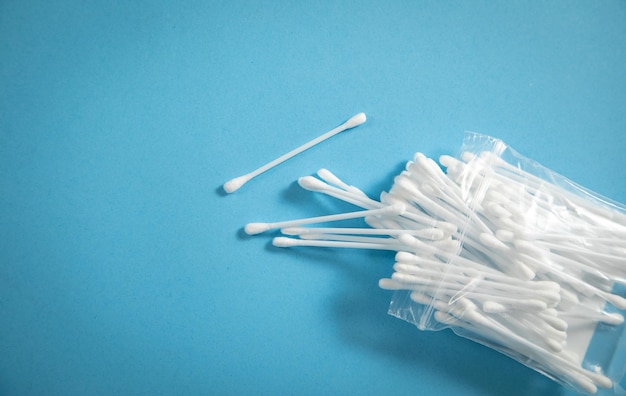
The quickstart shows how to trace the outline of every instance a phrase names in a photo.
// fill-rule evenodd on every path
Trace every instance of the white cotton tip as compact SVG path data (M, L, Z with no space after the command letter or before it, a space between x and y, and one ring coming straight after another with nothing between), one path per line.
M320 180L312 176L305 176L298 179L298 184L306 190L311 191L322 191L327 188L327 184Z
M440 323L446 325L450 325L454 324L459 321L458 320L458 319L451 315L440 311L435 311L434 316L435 320Z
M457 303L463 310L468 311L474 311L478 310L478 306L469 299L464 297L462 297L458 299Z
M608 294L605 296L607 301L608 301L617 308L621 310L625 310L626 308L626 299L618 295L612 294Z
M441 155L439 158L439 162L443 167L448 168L453 168L457 167L460 163L461 162L457 159L449 155Z
M414 264L419 262L419 260L417 256L413 254L408 252L401 251L397 253L396 252L395 259L397 262Z
M433 298L429 296L423 294L416 291L414 291L410 293L410 299L415 302L424 305L436 305L436 300Z
M552 316L542 315L542 319L549 325L555 329L559 331L567 331L568 327L568 323L564 320L557 317Z
M549 308L545 310L541 313L542 318L543 317L557 317L559 316L559 312L557 309L553 308ZM539 283L538 281L537 283Z
M489 206L494 205L498 205L501 207L493 209L489 208L487 209L499 211L500 209L504 209L503 204L505 205L509 203L511 199L506 194L502 193L501 189L492 188L487 191L485 198L489 201ZM500 214L499 217L509 217L513 214L507 211L508 216Z
M621 314L617 313L611 313L604 315L602 319L602 322L609 324L619 326L617 325L621 325L624 321L624 317Z
M612 380L604 375L600 373L590 372L590 378L599 386L603 388L608 389L612 387L613 385Z
M485 208L486 212L491 215L497 218L508 218L512 216L512 214L499 203L495 202L491 202L487 204L486 203Z
M254 235L262 233L271 229L271 225L267 223L250 223L245 226L244 231L249 235Z
M390 191L390 195L386 196L390 200L392 198L397 199L401 199L406 201L410 201L410 198L413 197L420 196L421 192L417 189L412 181L407 177L401 175L394 178L392 187Z
M237 190L245 184L249 179L247 176L241 176L233 179L225 183L224 182L223 189L229 194Z
M467 152L463 152L461 156L462 160L468 163L478 157L473 153L469 152L465 151Z
M507 312L508 310L509 309L505 306L499 303L492 301L487 301L482 304L482 310L486 313L500 313Z
M390 215L394 216L395 215L401 215L405 213L406 211L406 205L402 203L396 203L388 207L389 208L386 212Z
M518 279L529 281L535 278L536 274L530 267L520 261L516 261L512 266L513 272Z
M548 304L549 307L554 307L558 305L560 303L561 297L559 292L555 292L546 290L537 290L535 293L536 296L539 297Z
M458 231L458 227L454 224L449 222L439 221L438 221L436 225L436 227L440 229L445 233L449 235L454 234Z
M523 305L525 305L526 309L530 310L543 311L548 308L548 307L547 303L541 300L535 299L531 299L527 300L524 300Z
M442 170L437 163L433 160L429 158L425 158L420 160L420 164L423 168L430 176L436 180L445 180L445 175Z
M435 247L442 250L449 252L456 252L459 248L461 244L462 243L458 240L454 239L441 239L443 240L438 240L431 243L431 246Z
M549 349L554 352L558 353L562 351L565 343L561 341L548 337L544 337L544 341Z
M423 236L424 237L431 240L435 241L443 239L446 235L444 231L439 229L434 228L430 228L428 234Z
M398 236L398 240L403 244L410 247L414 247L416 243L416 238L411 235L407 233L408 234L401 234Z
M297 246L298 244L298 240L296 239L285 237L276 237L272 239L272 244L277 247L290 247Z
M485 316L478 311L470 309L468 310L463 311L463 319L475 325L482 326L489 326L489 322Z
M402 284L391 279L387 278L384 278L379 280L378 284L379 288L386 290L399 290L403 289L403 288Z
M544 289L545 290L537 289L533 290L535 291L528 291L531 293L538 298L539 298L546 302L550 308L557 306L561 300L561 296L559 292L554 290Z
M347 129L352 128L353 128L362 124L366 122L367 118L365 114L361 112L352 117L342 125Z
M414 155L413 160L416 162L420 161L418 160L423 160L427 158L424 154L420 152L416 152Z
M322 168L317 171L317 175L323 180L330 184L340 187L343 187L345 184L335 175L330 171L328 169Z

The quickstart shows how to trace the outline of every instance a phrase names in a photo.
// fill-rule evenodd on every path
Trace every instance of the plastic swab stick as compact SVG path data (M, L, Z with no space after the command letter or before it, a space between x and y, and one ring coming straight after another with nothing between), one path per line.
M310 233L308 234L300 235L300 239L313 240L336 241L355 242L364 243L389 244L393 244L398 247L397 239L393 238L385 237L358 236L341 234L324 234L322 233L318 234Z
M245 226L244 230L249 235L253 235L277 228L284 228L297 227L302 225L351 219L374 215L399 215L405 211L405 207L400 204L395 204L397 205L388 206L378 209L367 210L337 214L333 215L323 216L301 219L272 223L250 223Z
M314 240L305 240L286 237L275 237L272 241L273 245L277 247L316 247L339 248L359 249L382 250L397 250L398 246L386 243L370 243L352 242L336 241Z
M300 153L326 140L339 133L363 124L366 120L366 115L363 113L359 113L351 118L341 125L300 146L285 154L275 159L253 171L244 175L232 179L223 185L224 190L228 193L231 193L237 190L250 180L262 173L274 167Z
M443 231L435 228L429 228L418 230L392 229L351 228L316 228L292 227L282 229L281 232L288 235L302 235L314 233L317 234L341 234L364 235L391 235L410 234L424 239L435 240L442 239L444 235Z

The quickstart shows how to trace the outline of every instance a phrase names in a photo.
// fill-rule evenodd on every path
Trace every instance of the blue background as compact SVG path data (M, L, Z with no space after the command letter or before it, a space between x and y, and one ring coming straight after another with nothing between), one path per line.
M301 190L293 181L324 166L373 196L390 187L394 175L416 150L432 157L457 153L465 129L496 136L523 154L612 199L626 202L626 3L622 1L459 1L273 2L169 1L53 1L5 0L0 2L0 395L312 394L565 395L569 392L519 363L447 331L425 332L386 314L391 293L377 289L377 279L391 274L392 253L272 248L270 235L246 238L240 230L249 221L275 221L352 210L350 206ZM365 125L339 135L253 181L226 197L220 185L331 129L361 110L370 117Z

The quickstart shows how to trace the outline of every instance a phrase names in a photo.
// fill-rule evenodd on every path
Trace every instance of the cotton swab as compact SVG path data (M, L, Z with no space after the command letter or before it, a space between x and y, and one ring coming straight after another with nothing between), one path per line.
M282 228L297 227L302 225L326 222L359 218L367 216L391 214L399 215L405 211L405 206L398 204L376 209L345 213L294 220L272 223L250 223L245 226L244 231L249 235L255 235L267 231L271 229Z
M315 240L307 240L284 237L275 237L272 241L273 245L277 247L314 247L337 248L362 249L373 250L390 250L394 251L398 249L397 245L386 243L373 243L351 242L337 241Z
M444 232L435 228L430 228L410 230L404 229L383 229L361 228L342 228L338 227L334 228L316 228L293 227L281 229L281 232L286 235L300 235L300 236L308 234L339 234L362 235L395 235L408 234L430 240L438 240L444 238Z
M366 122L366 115L363 113L358 113L341 125L300 146L251 172L228 181L223 185L223 189L228 193L231 193L237 190L250 180L262 173L274 167L300 153L324 141L341 132L358 126Z

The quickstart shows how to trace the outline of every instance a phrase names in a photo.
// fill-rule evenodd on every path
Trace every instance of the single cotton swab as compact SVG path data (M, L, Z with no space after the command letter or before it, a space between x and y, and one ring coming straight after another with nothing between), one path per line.
M339 248L359 249L380 250L388 250L397 251L400 246L388 243L376 243L354 242L337 241L315 240L307 240L285 237L275 237L272 241L273 245L277 247L316 247Z
M244 231L249 235L255 235L272 229L298 227L303 225L351 219L359 218L368 216L383 215L400 215L405 211L405 207L401 204L397 204L377 209L359 211L323 216L279 222L271 223L249 223L244 227Z
M231 193L237 190L250 180L262 173L274 167L296 155L306 150L339 133L363 124L366 120L366 115L363 113L359 113L351 118L341 125L298 147L251 172L230 180L223 185L224 190L228 193Z
M320 228L291 227L281 229L282 234L291 235L321 234L340 234L363 235L395 235L408 234L425 239L434 240L438 240L444 238L444 232L435 228L429 228L412 230L400 229L383 229L361 228Z

